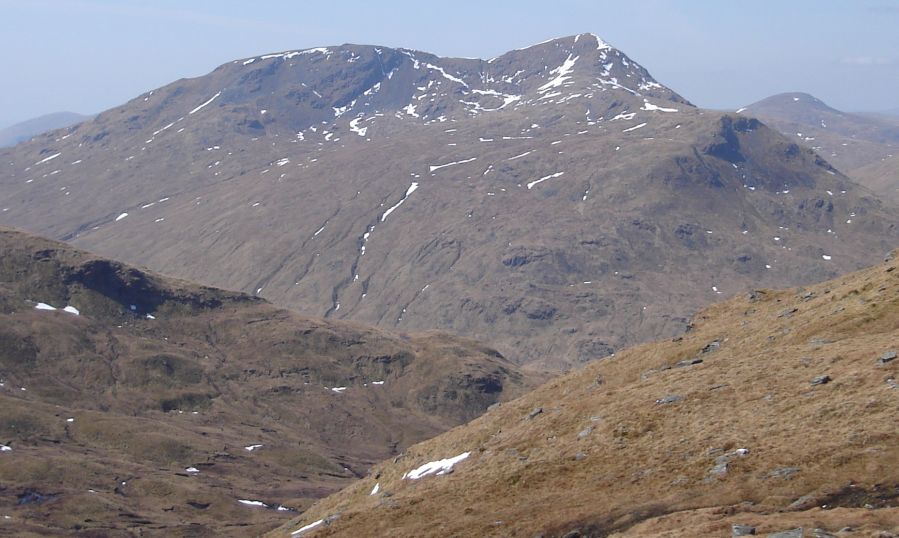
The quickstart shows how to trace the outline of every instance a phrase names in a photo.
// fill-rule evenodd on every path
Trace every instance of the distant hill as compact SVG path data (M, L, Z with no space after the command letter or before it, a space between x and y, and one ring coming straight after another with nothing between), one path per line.
M759 118L785 135L795 139L819 153L839 169L863 185L871 189L886 199L899 203L899 166L896 158L899 154L899 117L872 113L850 113L837 110L813 96L803 93L784 93L767 98L739 110L740 114Z
M0 535L31 536L69 535L110 536L254 536L367 472L373 462L396 455L410 445L478 416L494 403L519 395L534 383L498 353L478 343L438 333L398 334L351 323L308 318L277 307L260 298L174 280L16 231L0 228L0 506Z
M899 430L895 421L899 392L899 256L898 250L885 263L806 288L782 290L755 290L698 312L684 337L632 348L555 380L458 428L410 448L403 455L375 466L369 475L347 489L314 505L308 512L267 536L303 538L373 536L418 537L465 536L672 538L763 536L785 538L894 537L899 530Z
M52 130L68 127L92 118L92 115L86 115L70 112L58 112L45 115L18 123L0 130L0 147L10 147L22 142L26 141L39 134Z
M200 77L180 80L145 93L78 126L49 133L0 153L0 221L170 274L255 295L316 316L353 320L402 331L437 328L488 342L514 362L564 369L606 356L627 345L681 332L691 312L718 297L759 285L780 286L818 281L866 265L899 242L899 212L888 208L792 136L788 138L751 117L699 109L654 78L633 59L593 34L582 34L549 41L487 59L442 58L422 51L366 45L346 45L279 52L231 61Z
M844 112L833 108L814 96L804 93L785 93L769 97L740 109L739 114L759 118L785 135L815 150L840 170L852 177L853 170L899 153L899 123L895 118L873 114Z

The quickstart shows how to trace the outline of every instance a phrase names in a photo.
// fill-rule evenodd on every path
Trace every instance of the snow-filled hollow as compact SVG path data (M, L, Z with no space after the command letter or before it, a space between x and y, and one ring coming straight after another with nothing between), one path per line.
M572 71L575 64L579 57L572 57L571 53L562 65L550 71L550 75L555 73L556 77L537 89L538 93L543 93L551 89L561 87L565 82L571 78L570 74Z
M418 189L419 183L417 182L412 182L402 199L383 213L380 219L380 222L385 222L389 215L402 205L406 200L414 191Z

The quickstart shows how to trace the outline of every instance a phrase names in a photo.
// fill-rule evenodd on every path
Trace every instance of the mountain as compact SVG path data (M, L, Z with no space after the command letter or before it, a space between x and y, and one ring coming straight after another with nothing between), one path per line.
M419 536L672 537L767 535L773 537L895 536L899 529L899 436L894 419L899 396L899 254L897 250L885 264L802 289L756 290L698 312L685 336L633 348L557 379L458 428L410 448L402 456L375 466L366 478L324 500L267 537Z
M740 114L756 117L788 136L814 149L839 169L855 179L854 171L861 167L899 153L899 124L894 119L868 114L854 114L836 110L815 97L805 93L784 93L767 98L741 109Z
M0 147L9 147L30 139L35 136L48 131L68 127L89 120L93 116L69 112L59 112L45 115L18 123L0 130Z
M29 536L245 536L263 533L321 497L364 475L369 465L483 413L488 406L524 392L535 381L489 347L440 333L398 334L346 322L311 319L274 306L259 298L173 280L17 231L0 228L0 454L0 535Z
M899 202L899 177L893 156L899 154L899 121L890 116L863 113L853 114L833 109L817 98L803 93L787 93L770 97L741 109L738 113L758 117L787 136L793 136L824 156L839 169L845 172L856 181L894 203Z
M490 60L441 58L420 51L353 45L268 54L227 63L206 76L177 82L142 95L87 122L0 152L0 221L169 274L256 295L314 316L356 320L395 330L441 329L489 342L515 363L561 369L606 356L626 345L679 333L696 308L755 285L780 286L823 280L870 263L899 242L898 214L813 153L751 118L702 110L659 82L633 60L590 33L512 51Z

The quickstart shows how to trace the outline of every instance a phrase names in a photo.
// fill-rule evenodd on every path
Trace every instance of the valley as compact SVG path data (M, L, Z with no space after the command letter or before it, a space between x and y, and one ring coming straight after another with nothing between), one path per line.
M0 535L43 536L74 532L108 536L243 536L261 533L322 496L338 490L364 474L372 463L399 453L405 447L480 415L488 406L523 393L542 377L522 372L495 351L480 344L439 333L395 334L354 324L305 318L255 297L171 280L17 231L0 228L0 444L0 517L7 516L13 524L0 526Z

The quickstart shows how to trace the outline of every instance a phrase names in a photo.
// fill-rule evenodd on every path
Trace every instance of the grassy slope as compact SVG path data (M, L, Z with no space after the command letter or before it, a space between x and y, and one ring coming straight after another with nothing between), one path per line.
M807 288L756 293L757 299L740 296L705 309L694 318L694 328L682 338L635 347L558 379L459 428L408 449L402 458L376 466L367 478L314 506L309 512L269 536L280 536L318 519L339 513L339 518L312 536L535 536L559 536L575 528L589 536L728 536L730 523L756 524L761 534L799 525L825 527L833 531L852 525L860 536L876 536L877 529L899 531L899 432L896 427L899 390L891 386L899 375L899 360L878 365L880 355L899 346L899 261L887 263ZM402 481L402 474L427 462L467 452L473 452L451 475ZM725 475L712 473L717 458L731 454ZM776 476L777 469L797 468L791 479ZM699 357L703 363L671 368L679 361ZM812 378L828 374L833 381L813 387ZM684 399L667 405L655 402L671 394ZM702 352L713 340L721 343L718 351ZM732 455L739 448L749 449L745 456ZM368 495L377 482L381 494ZM544 412L527 418L539 406Z

